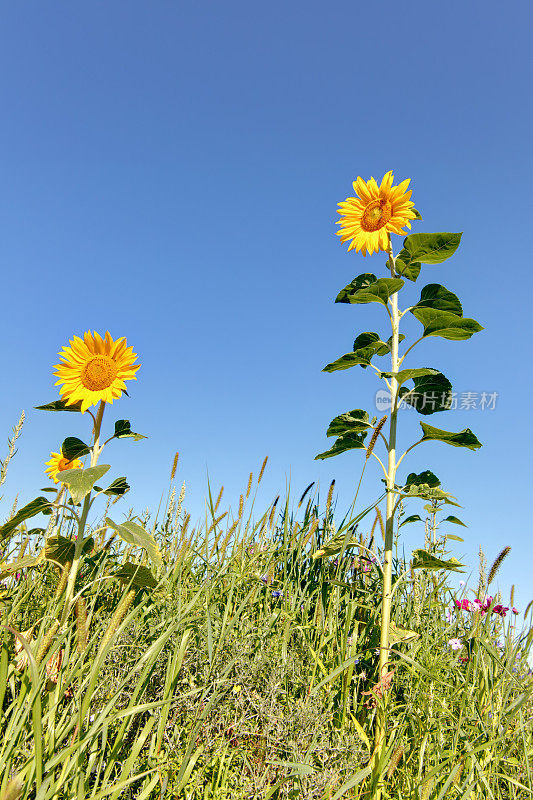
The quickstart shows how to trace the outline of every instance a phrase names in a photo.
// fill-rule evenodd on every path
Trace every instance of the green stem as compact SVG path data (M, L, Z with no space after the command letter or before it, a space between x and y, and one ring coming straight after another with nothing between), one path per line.
M85 527L91 504L91 492L84 499L82 511L78 521L78 533L75 542L74 558L73 559L67 584L63 609L60 622L63 626L67 618L71 607L75 584L83 551ZM102 447L100 447L100 432L105 405L104 401L101 401L98 410L94 423L93 434L93 442L91 452L91 467L96 466Z
M392 376L390 383L391 410L390 419L390 431L388 439L387 492L385 536L383 570L383 582L380 641L379 672L380 681L385 677L389 660L390 636L390 625L392 601L392 564L393 530L395 511L396 446L398 403L398 381ZM394 375L398 370L399 328L398 293L390 297L392 334L391 347L391 371ZM375 742L375 755L374 766L378 763L386 738L386 714L385 709L386 697L384 692L383 703L378 705L376 717ZM389 235L389 259L388 264L393 278L395 274L394 259Z

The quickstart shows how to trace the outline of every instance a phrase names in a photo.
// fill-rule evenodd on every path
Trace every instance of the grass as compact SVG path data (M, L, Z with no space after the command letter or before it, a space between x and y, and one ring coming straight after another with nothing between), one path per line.
M94 548L84 556L76 582L77 614L57 625L64 588L62 566L44 558L31 569L2 571L0 685L2 715L0 745L0 797L4 800L73 800L181 798L188 800L303 797L317 800L372 797L370 767L376 711L386 708L387 744L380 769L385 779L384 797L406 800L533 797L533 683L527 660L533 638L529 612L524 630L514 629L515 615L458 610L454 600L483 595L489 590L482 570L478 591L456 596L445 570L414 569L395 550L393 620L401 638L392 649L390 689L377 692L382 535L374 508L354 526L355 512L336 520L332 491L322 506L312 486L299 503L286 496L259 512L254 506L251 478L234 515L208 492L206 518L194 527L174 490L161 519L137 518L153 535L164 558L153 587L124 564L136 563L153 570L143 549L125 546L102 521L93 520ZM14 538L4 543L4 563L41 550L42 540L22 525ZM334 557L312 558L325 542L350 531L357 541ZM452 556L446 534L432 536L426 524L426 548L442 560ZM55 532L69 539L75 531L65 516ZM459 638L462 648L454 652L448 642Z

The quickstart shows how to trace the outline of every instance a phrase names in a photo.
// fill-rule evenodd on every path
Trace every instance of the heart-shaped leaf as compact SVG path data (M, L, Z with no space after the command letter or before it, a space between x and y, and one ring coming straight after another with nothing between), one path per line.
M371 426L369 422L369 417L366 411L360 409L356 409L335 417L331 422L326 433L327 437L334 436L341 436L347 433L368 431Z
M90 449L83 441L76 437L67 437L63 442L61 446L61 450L63 457L70 461L81 458L90 453Z
M36 566L44 560L44 552L42 551L37 555L27 555L20 558L14 562L6 563L0 563L0 581L26 568L32 568Z
M437 412L449 410L452 404L452 385L448 379L440 372L433 370L427 370L425 374L413 377L414 384L414 388L409 390L405 387L400 388L399 395L402 400L415 407L418 412L423 415L429 415Z
M157 566L163 565L163 559L154 537L141 526L131 520L129 520L121 524L117 524L107 517L105 523L115 530L121 538L129 544L145 549L151 561Z
M403 243L403 250L399 252L399 257L404 261L412 263L420 262L426 264L436 264L441 263L453 255L457 249L461 241L462 233L442 232L437 233L418 233L412 234L406 237Z
M103 493L109 496L121 496L125 494L130 488L125 476L114 479L112 483Z
M366 273L357 277L339 293L335 301L352 304L356 304L377 302L386 305L389 298L401 289L405 282L400 279L394 278L382 278L376 279L376 276L370 273Z
M44 497L38 497L24 506L8 521L0 527L0 541L4 541L5 539L9 538L18 525L28 519L50 508L50 502Z
M418 474L414 473L410 473L407 478L405 484L406 487L416 485L417 486L425 484L431 487L437 487L441 485L441 483L437 476L431 470L426 470Z
M415 317L424 327L423 337L434 336L438 336L450 340L456 340L456 341L469 339L473 334L484 329L476 320L468 318L459 317L455 314L434 308L419 308L415 306L410 311Z
M462 306L458 297L443 286L439 284L428 284L422 289L420 299L414 308L431 308L452 313L462 318Z
M119 420L115 422L115 429L114 438L134 438L135 441L137 441L148 438L146 436L133 432L131 429L130 420Z
M354 449L364 449L364 438L366 437L367 433L357 433L348 433L339 437L330 449L316 456L314 460L322 460L326 458L332 457L349 450Z
M396 372L381 372L379 376L389 378L393 377L397 380L399 387L408 380L418 378L424 376L435 375L442 374L432 368L420 368L416 369L407 369Z
M442 521L446 522L446 521L466 527L468 526L464 523L458 518L450 515ZM449 535L448 538L450 538Z
M133 588L143 589L147 588L154 589L157 585L157 581L151 572L147 567L130 562L127 562L112 574L112 576L119 579L123 582L129 584L130 582Z
M93 467L89 467L85 469L77 469L65 470L61 472L61 481L68 486L73 501L76 505L87 496L92 489L95 483L110 469L110 465L98 465Z
M46 540L44 550L44 557L48 560L58 564L63 567L67 564L73 562L75 551L75 541L62 536L51 536ZM94 546L94 539L91 537L84 541L82 552L87 554Z
M414 569L445 570L460 572L464 572L465 571L459 568L465 566L456 559L443 560L438 558L432 554L422 549L418 549L413 552L413 561L412 565Z
M456 433L451 432L439 429L431 426L426 423L420 422L423 433L422 441L436 440L458 447L466 447L472 450L479 449L482 445L472 431L468 428Z
M37 410L62 411L77 412L81 412L81 401L77 403L71 405L67 405L64 401L60 400L56 400L41 406L33 407Z
M342 356L335 361L325 366L322 371L330 372L347 369L357 365L367 368L370 364L370 358L366 356L362 356L355 352L351 352Z
M401 528L403 525L408 524L419 521L422 521L422 518L418 515L411 515L400 523L399 527Z

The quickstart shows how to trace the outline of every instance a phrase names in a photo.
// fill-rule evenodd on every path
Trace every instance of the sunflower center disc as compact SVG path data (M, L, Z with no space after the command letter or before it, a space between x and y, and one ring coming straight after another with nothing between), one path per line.
M383 200L374 200L365 209L361 221L361 227L366 231L374 231L383 227L391 218L392 211L390 202Z
M60 460L57 467L58 472L67 470L71 468L71 462L67 459L63 457Z
M105 355L99 355L94 357L84 366L81 378L83 385L88 389L92 391L99 391L110 387L114 380L117 374L117 367L113 359Z

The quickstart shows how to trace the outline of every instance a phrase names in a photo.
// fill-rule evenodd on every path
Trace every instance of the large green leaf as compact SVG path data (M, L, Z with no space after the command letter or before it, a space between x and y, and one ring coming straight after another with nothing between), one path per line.
M163 559L154 537L141 526L131 520L129 520L121 524L114 523L111 519L106 518L106 524L115 530L121 538L129 544L145 549L151 561L157 566L163 565Z
M458 297L443 286L439 284L428 284L422 289L420 299L414 308L431 308L452 313L462 318L462 306Z
M461 526L467 527L467 525L458 518L454 516L449 516L442 521L444 522L448 521Z
M62 455L69 461L81 458L90 453L90 449L83 441L76 437L67 437L63 442L61 446Z
M439 429L431 426L426 423L420 422L423 432L422 441L436 440L458 447L466 447L472 450L479 449L482 445L472 431L468 428L456 433L451 432Z
M418 233L412 234L406 237L403 243L403 248L398 255L406 263L415 263L420 262L426 264L436 264L441 263L453 255L457 249L461 241L462 233L442 232L437 233Z
M103 490L103 493L109 496L121 496L125 494L130 488L125 476L121 476L123 477L116 478L109 487L105 490Z
M413 561L412 565L414 569L445 570L460 572L464 572L460 567L466 566L454 558L447 560L443 560L438 558L434 555L422 549L418 549L413 552Z
M485 329L474 319L460 317L453 313L435 308L420 308L415 306L410 311L415 317L424 327L423 337L434 336L438 336L450 340L464 340L468 339L475 333Z
M364 439L367 434L365 433L357 433L348 433L339 437L330 449L316 456L314 460L322 460L326 458L332 457L349 450L354 449L364 449Z
M8 521L0 527L0 541L3 541L11 536L14 530L24 521L50 508L50 502L44 497L38 497L23 507Z
M399 390L399 394L402 400L413 406L421 415L428 415L442 411L450 410L452 403L452 384L442 373L432 370L430 374L421 375L413 378L414 384L414 389L408 390L405 386Z
M6 563L0 563L0 581L26 568L32 568L36 566L44 560L44 551L42 551L37 555L27 555L20 558L14 562Z
M405 261L399 256L406 251L402 250L395 260L395 270L396 274L411 281L416 281L421 270L421 262L415 262Z
M46 539L44 550L44 558L58 564L63 567L67 564L73 562L75 551L75 540L60 536L51 536ZM83 542L82 552L87 554L94 546L94 539L91 537Z
M432 368L419 368L417 369L405 369L395 373L391 372L381 372L379 376L389 378L393 377L397 380L399 387L408 380L418 378L424 376L435 375L442 374Z
M393 646L399 643L411 643L417 640L420 635L413 631L404 628L397 625L391 619L390 623L389 640L390 645Z
M418 474L414 473L410 473L406 479L405 486L419 486L423 484L433 487L437 487L441 485L440 479L430 470L426 470Z
M74 503L79 503L92 489L95 483L110 469L110 465L99 465L83 469L77 469L65 470L61 472L61 481L67 485Z
M357 365L367 368L371 363L369 357L359 355L358 353L352 352L342 356L335 361L326 365L321 371L330 372L347 369Z
M386 305L389 298L391 296L401 289L405 282L400 279L392 278L382 278L376 279L376 276L370 273L366 273L357 277L339 293L335 301L352 304L356 304L376 302Z
M151 572L147 567L130 562L127 562L112 574L112 576L119 579L125 583L131 583L133 588L143 589L147 588L154 589L157 585L157 581Z
M331 422L326 433L327 437L336 436L341 436L348 433L368 431L371 426L369 422L369 417L367 412L361 409L356 409L335 417Z
M135 442L149 437L144 436L138 433L133 432L131 429L130 420L117 420L115 423L115 427L114 438L134 438Z
M81 412L81 401L75 404L67 405L64 401L60 400L56 400L41 406L33 407L37 410L63 411L76 412Z
M408 524L415 522L422 521L422 519L419 515L415 514L410 516L404 520L400 523L399 527L400 529L403 525Z
M451 499L453 496L449 493L447 493L438 487L431 487L427 484L411 484L401 493L404 498L416 498L424 500L430 500L443 501L444 503L460 507L458 503Z

